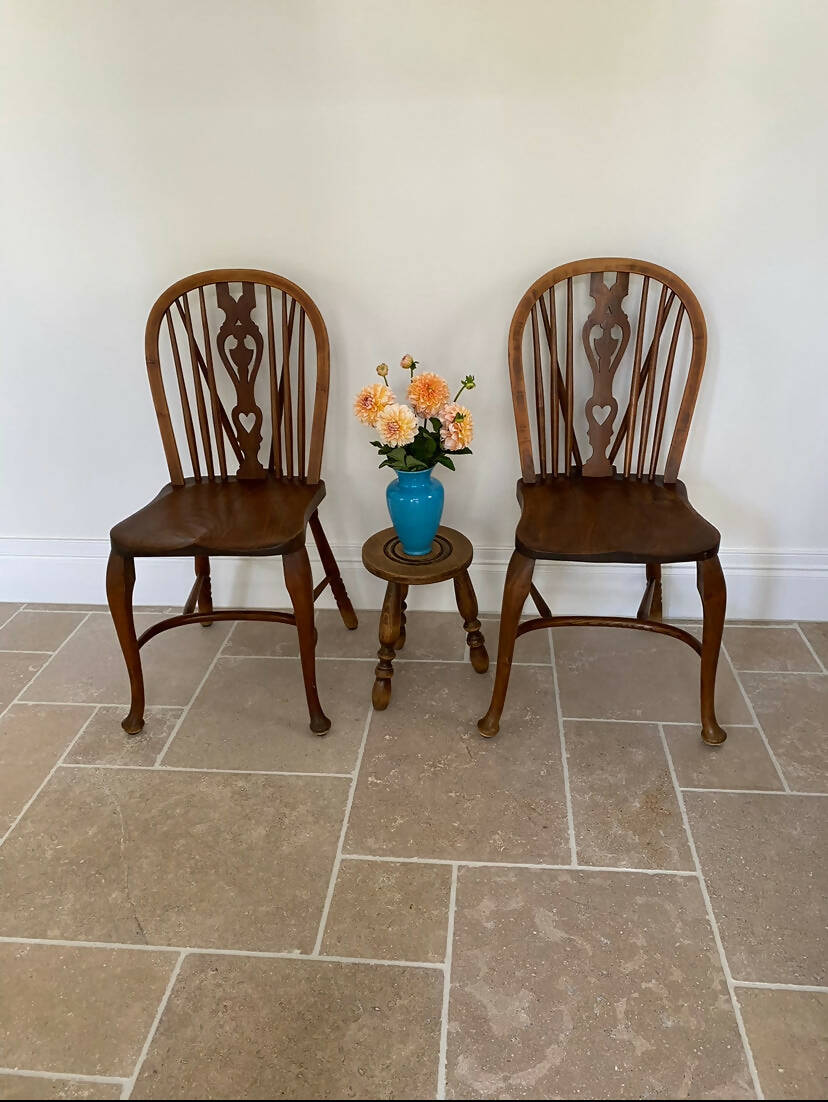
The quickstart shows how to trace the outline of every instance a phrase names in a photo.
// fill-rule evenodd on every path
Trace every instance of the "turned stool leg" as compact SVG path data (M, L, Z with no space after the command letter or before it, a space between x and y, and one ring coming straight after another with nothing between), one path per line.
M485 647L483 635L480 630L481 626L478 616L478 605L476 595L467 571L465 568L454 579L454 587L458 610L463 618L470 652L470 658L473 668L479 673L485 673L489 665L489 658Z
M397 582L388 582L379 624L379 636L380 646L378 652L379 661L375 669L375 681L372 692L372 701L374 709L383 710L387 708L391 695L391 679L393 675L392 661L395 655L395 645L400 637L402 608L402 588Z
M408 585L400 585L401 594L400 610L400 634L394 646L395 651L398 652L404 647L406 639L406 611L407 605Z

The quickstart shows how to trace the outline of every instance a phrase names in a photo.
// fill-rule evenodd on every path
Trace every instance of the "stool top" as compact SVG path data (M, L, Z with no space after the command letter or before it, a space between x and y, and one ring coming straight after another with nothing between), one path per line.
M380 531L369 538L363 546L362 553L363 564L368 571L379 578L408 585L427 584L451 579L471 563L474 551L470 542L461 532L442 526L438 529L430 554L414 557L408 556L403 552L401 542L393 527Z

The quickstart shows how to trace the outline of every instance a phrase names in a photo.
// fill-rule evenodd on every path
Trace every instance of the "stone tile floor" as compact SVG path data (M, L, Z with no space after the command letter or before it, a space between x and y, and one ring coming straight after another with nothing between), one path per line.
M485 710L492 680L469 669L459 620L448 614L412 613L388 711L370 711L377 613L365 613L358 633L346 633L334 612L319 612L318 683L334 728L321 740L308 732L294 633L281 625L244 624L186 628L154 639L146 649L147 726L136 739L121 733L127 682L105 610L11 605L0 606L0 1098L824 1098L828 1092L828 988L825 904L828 807L828 633L824 624L728 626L719 682L719 715L731 736L720 749L702 746L697 727L697 658L671 638L599 629L566 628L522 638L499 738L482 741L473 723ZM497 623L483 623L494 653Z

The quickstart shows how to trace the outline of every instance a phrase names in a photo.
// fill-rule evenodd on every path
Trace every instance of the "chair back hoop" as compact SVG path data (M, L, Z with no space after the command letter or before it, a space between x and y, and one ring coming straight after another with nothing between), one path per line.
M172 484L184 485L185 472L177 439L185 440L190 472L195 480L254 480L274 476L315 484L320 481L329 385L329 342L324 320L312 299L300 287L283 277L256 269L221 269L198 273L176 282L159 297L150 312L145 332L145 352L150 385Z
M574 476L632 478L676 482L704 367L707 339L705 318L695 295L679 277L656 264L628 258L593 258L556 267L535 281L518 304L509 331L509 367L523 481Z

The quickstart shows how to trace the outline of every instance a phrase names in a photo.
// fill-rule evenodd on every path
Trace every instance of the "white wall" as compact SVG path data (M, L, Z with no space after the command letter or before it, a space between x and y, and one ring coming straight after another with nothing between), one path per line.
M535 277L556 263L589 255L633 255L665 263L693 285L709 317L710 357L683 471L695 504L722 529L735 615L828 615L826 280L828 139L825 0L411 0L117 0L0 0L2 208L0 212L0 598L102 600L102 563L109 526L152 496L166 475L142 360L142 331L149 305L164 287L183 274L214 266L258 266L284 273L310 290L326 317L333 345L333 381L326 454L327 526L361 602L377 600L357 561L360 542L386 521L385 482L349 401L381 358L394 364L404 350L449 377L475 372L476 453L447 484L446 522L465 530L479 549L482 604L494 608L514 526L517 459L505 363L505 335L516 300ZM556 605L571 610L614 602L618 570L555 573ZM138 599L178 600L183 582L168 565L139 575ZM239 600L277 587L278 575L224 566ZM685 573L673 598L674 612L693 605L692 581ZM430 589L422 604L449 599Z

